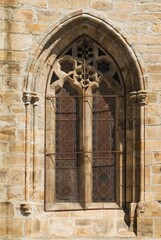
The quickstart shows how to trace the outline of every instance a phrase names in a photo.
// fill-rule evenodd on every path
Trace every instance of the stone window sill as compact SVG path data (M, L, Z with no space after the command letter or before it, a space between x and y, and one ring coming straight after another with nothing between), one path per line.
M109 203L103 203L99 202L101 203L86 203L84 206L84 207L79 203L46 203L46 209L44 210L49 211L74 211L79 210L77 211L83 210L87 210L104 209L120 209L119 205L118 204L113 202Z

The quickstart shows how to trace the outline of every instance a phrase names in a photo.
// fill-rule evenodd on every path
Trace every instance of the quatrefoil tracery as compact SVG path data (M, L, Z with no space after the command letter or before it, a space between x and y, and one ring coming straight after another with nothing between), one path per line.
M96 82L97 78L98 77L96 71L95 73L95 69L90 66L84 66L82 65L78 67L75 72L75 77L78 83L79 82L81 84L82 88L85 88L85 90L88 86L89 88L90 83L95 82Z
M50 84L52 84L57 81L61 80L63 76L63 78L69 77L71 81L79 87L86 90L88 88L94 85L98 86L100 80L102 79L106 80L107 79L112 79L115 83L115 85L120 85L121 83L120 79L119 72L113 59L106 53L92 40L88 37L84 36L75 42L61 57L57 59L57 61L55 65L53 75Z

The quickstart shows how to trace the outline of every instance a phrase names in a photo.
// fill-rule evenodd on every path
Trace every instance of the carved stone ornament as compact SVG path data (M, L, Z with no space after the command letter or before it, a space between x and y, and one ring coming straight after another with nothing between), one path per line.
M146 104L145 101L147 97L147 91L145 90L141 90L139 91L134 91L130 92L130 98L133 104L138 104L142 105L142 106Z
M141 216L140 215L145 213L145 210L148 206L146 202L144 201L140 201L137 205L137 217Z
M134 92L130 92L130 99L133 104L136 104L137 102L137 91L132 91Z
M32 213L32 208L30 204L28 204L24 203L26 204L21 204L20 207L21 213L24 215L28 215Z
M37 105L37 103L39 99L39 97L38 97L36 92L31 92L27 91L23 93L23 100L25 105L27 105L32 104Z
M147 91L145 90L142 90L138 91L137 95L137 99L140 105L145 105L145 101L147 97Z
M87 36L84 35L76 41L58 58L54 64L52 77L50 83L51 87L54 88L59 82L62 83L62 79L67 80L72 83L78 88L85 91L90 88L94 88L99 86L99 82L103 79L109 87L113 86L114 89L121 90L123 89L123 85L120 72L115 62L110 55L106 52L95 42Z

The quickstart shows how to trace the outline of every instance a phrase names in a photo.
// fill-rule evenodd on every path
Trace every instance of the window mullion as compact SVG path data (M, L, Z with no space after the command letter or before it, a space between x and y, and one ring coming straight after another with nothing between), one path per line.
M90 96L87 95L83 97L83 134L84 152L84 168L85 186L85 202L86 206L87 204L92 202L92 99L91 94L89 94Z

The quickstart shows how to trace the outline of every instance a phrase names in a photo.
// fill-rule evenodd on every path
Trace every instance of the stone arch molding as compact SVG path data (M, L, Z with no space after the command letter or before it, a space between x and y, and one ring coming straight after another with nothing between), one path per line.
M46 76L50 77L50 71L55 60L61 53L65 49L73 42L83 34L89 36L105 49L106 52L110 53L115 60L119 67L122 73L125 82L125 86L126 92L144 90L147 88L147 84L145 70L143 66L141 66L141 59L138 60L138 57L132 47L118 30L109 23L103 19L90 14L81 12L73 14L64 20L64 19L49 32L48 32L43 40L39 44L35 51L32 59L28 65L27 75L25 81L25 91L35 92L39 93L46 89ZM43 77L45 71L45 80L42 81Z
M137 159L140 164L139 168L140 174L140 179L139 198L136 189L132 189L132 197L130 201L131 203L135 203L139 201L144 201L144 180L145 176L144 169L144 149L143 147L139 154L135 154L136 139L139 139L135 135L137 127L139 128L140 136L144 136L144 107L147 94L146 90L147 86L144 69L141 65L134 51L130 45L117 29L103 19L92 15L88 13L79 12L74 14L66 19L61 21L61 23L55 26L40 43L34 54L32 60L29 65L25 82L25 88L23 94L23 99L26 106L26 140L25 138L26 145L25 154L26 160L25 173L25 200L28 201L33 198L32 193L34 196L36 186L34 182L34 176L33 179L33 192L31 189L30 176L31 166L30 168L31 155L32 153L33 161L33 173L36 168L34 158L36 154L36 150L31 148L30 143L32 138L32 143L36 143L36 113L35 106L39 99L43 105L44 98L48 83L51 81L53 70L53 66L59 56L77 39L84 35L91 38L99 45L114 59L116 64L120 70L122 76L127 102L131 102L125 106L131 109L132 105L134 109L130 112L131 115L127 121L127 125L130 125L130 117L132 120L132 130L131 130L133 139L131 139L132 145L132 151L131 155L132 161L135 165ZM30 135L31 131L31 121L34 127L32 136ZM140 146L143 146L142 141L145 140L140 138L139 141ZM33 103L33 108L32 115L30 107ZM138 127L137 118L138 118L140 122ZM132 182L136 182L134 178Z

